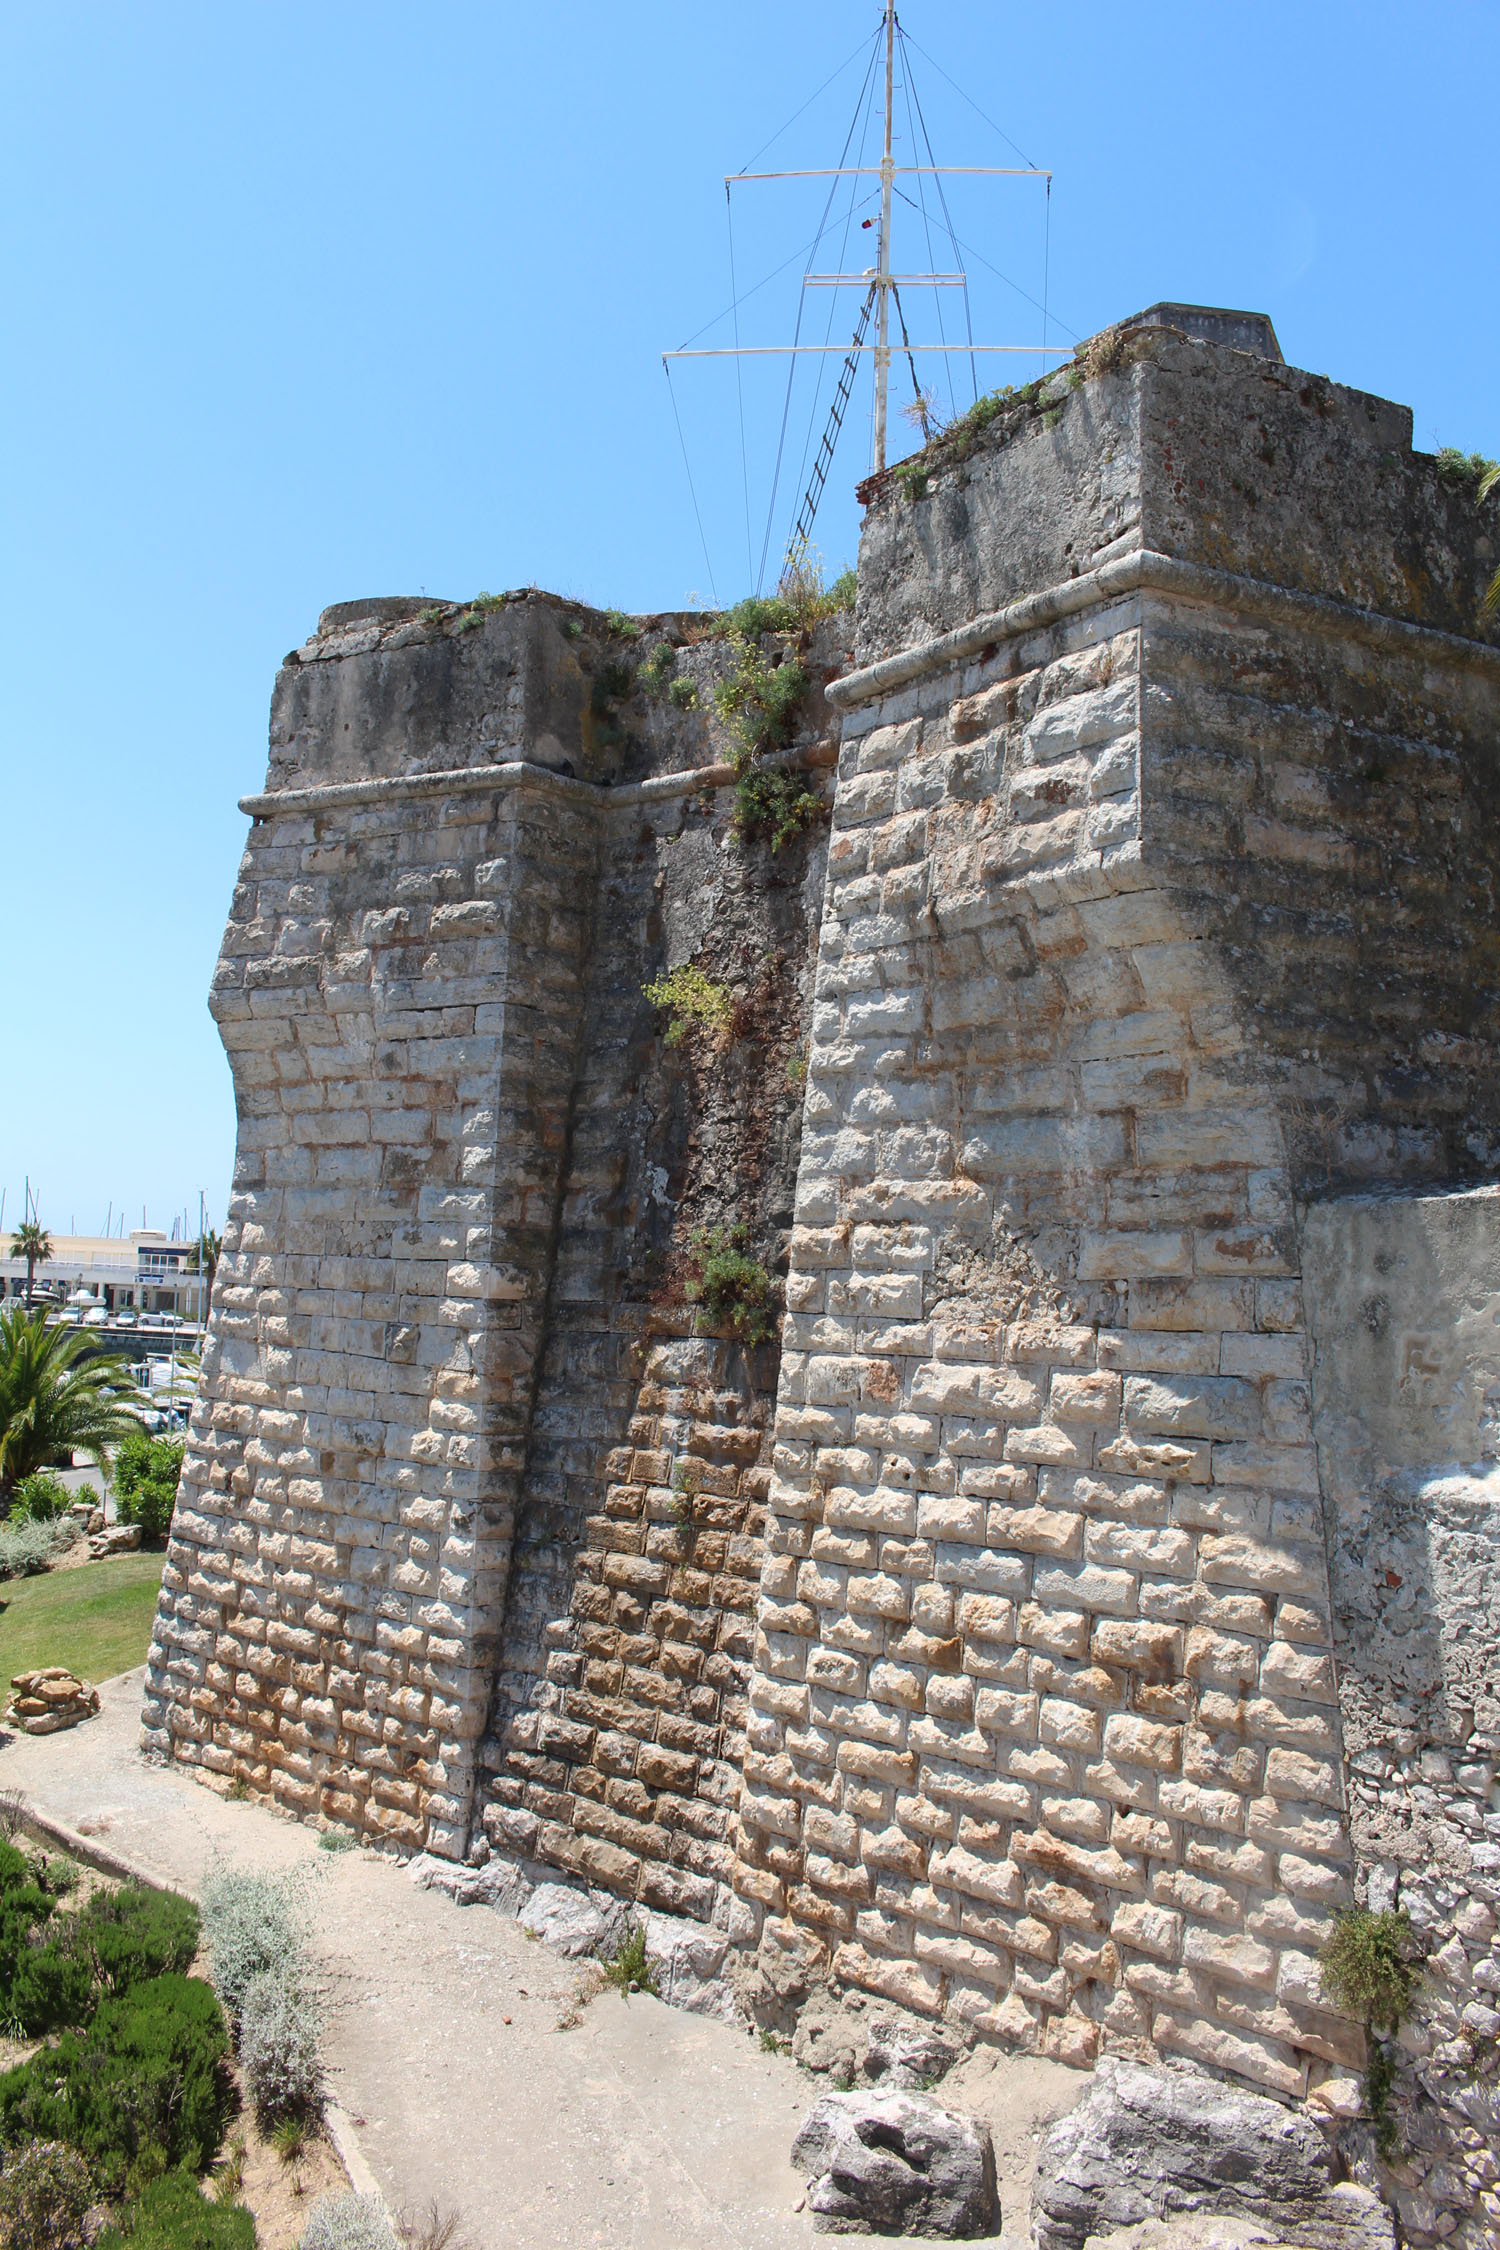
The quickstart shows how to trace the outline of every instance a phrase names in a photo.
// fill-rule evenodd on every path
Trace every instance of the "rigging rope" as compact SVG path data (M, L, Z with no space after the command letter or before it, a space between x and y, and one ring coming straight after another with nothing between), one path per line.
M917 179L920 212L922 217L930 271L936 271L936 259L923 177L919 172ZM906 102L913 157L918 153L917 131L912 109L913 93L911 85L909 63L903 49L902 91ZM946 345L946 331L942 306L942 289L934 284L935 313L940 342ZM941 362L942 374L948 385L950 415L956 418L956 405L948 356L945 352Z
M798 362L795 352L790 357L774 473L768 506L759 575L756 579L756 593L762 590L773 525ZM840 169L844 164L863 115L868 129L867 107L874 81L877 51L874 43L839 160ZM820 359L814 382L811 412L799 472L805 467L823 381L823 365ZM838 265L841 271L847 254L849 232L857 199L857 181L851 185L849 208L846 212ZM814 246L823 238L840 185L837 173L830 185ZM829 343L837 310L837 293L831 293L824 343ZM793 343L799 342L806 297L805 286L800 295Z
M909 108L914 103L929 161L934 168L934 183L945 225L957 260L961 256L933 146L905 52L906 36L903 30L901 34ZM973 347L973 333L971 307L966 276L962 290L973 396L978 401L977 368ZM952 388L950 379L950 403L957 403L952 401Z
M719 600L702 517L671 376L670 364L664 356L662 362L686 473L715 608L719 608Z
M898 289L892 282L892 294L900 324L903 349L906 355L921 424L923 443L927 442L932 434L925 396L919 383Z
M1032 161L1005 132L942 67L913 37L910 42L916 49L997 135L1032 170L1041 170ZM903 32L903 39L909 37Z
M873 48L881 36L881 26L866 41L862 41L784 124L746 160L735 177L742 176L790 127L855 60L867 45Z
M1052 184L1050 176L1047 181L1046 192L1044 235L1044 286L1042 310L1042 345L1046 347L1048 322L1047 303L1049 291L1050 261L1050 204Z
M960 252L963 256L976 260L1035 309L1045 313L1045 306L989 260L961 238L955 238ZM1079 341L1078 333L1056 315L1049 315L1049 319L1057 319L1059 325L1075 342ZM894 192L914 210L920 209L915 201L898 186Z
M806 552L811 530L857 370L860 347L864 339L877 291L873 282L864 301L850 349L845 358L833 404L816 461L793 532L789 540L783 567L783 580L790 565Z

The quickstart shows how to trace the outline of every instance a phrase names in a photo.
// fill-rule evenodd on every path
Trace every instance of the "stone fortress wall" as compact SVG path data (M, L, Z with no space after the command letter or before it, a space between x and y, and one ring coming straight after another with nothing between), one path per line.
M234 1202L151 1663L147 1743L294 1808L455 1859L493 1849L696 1919L915 2009L1076 2061L1131 2048L1185 2055L1284 2096L1345 2106L1363 2035L1325 2003L1314 1958L1338 1904L1409 1902L1434 1962L1408 2053L1444 2119L1399 2183L1414 2234L1460 2204L1500 2021L1495 1532L1496 701L1500 656L1474 622L1492 558L1473 496L1412 450L1406 410L1284 366L1263 320L1195 338L1181 316L1107 332L1066 372L868 488L855 652L822 626L796 756L832 797L828 831L782 855L735 848L717 720L640 700L605 619L536 597L435 619L410 605L349 604L280 675L271 751L214 991L241 1108ZM787 1275L780 1355L697 1334L679 1282L693 1228L740 1222ZM687 960L734 985L737 1038L666 1051L640 985ZM725 644L657 620L706 692Z

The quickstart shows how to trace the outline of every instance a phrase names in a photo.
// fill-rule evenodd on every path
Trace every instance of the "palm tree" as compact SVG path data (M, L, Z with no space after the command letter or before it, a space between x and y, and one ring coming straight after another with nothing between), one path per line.
M32 1302L34 1273L36 1266L50 1261L53 1248L51 1236L37 1221L27 1220L13 1237L9 1255L13 1258L25 1258L27 1267L26 1303L29 1308Z
M85 1453L107 1474L109 1449L141 1426L130 1405L140 1397L124 1355L99 1352L88 1334L63 1327L48 1327L44 1313L13 1304L0 1309L0 1501L19 1482L39 1468L69 1463L74 1451Z
M1500 614L1500 569L1497 569L1489 584L1484 598L1483 613L1490 616ZM1482 502L1500 482L1500 463L1492 463L1481 478L1477 490L1477 498Z
M189 1252L184 1266L188 1272L202 1272L205 1277L205 1299L211 1295L213 1281L222 1252L222 1235L214 1230L208 1229L201 1233Z

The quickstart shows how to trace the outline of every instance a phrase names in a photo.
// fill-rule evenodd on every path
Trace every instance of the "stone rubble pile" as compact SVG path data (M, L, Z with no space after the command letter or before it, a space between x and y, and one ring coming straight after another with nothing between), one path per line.
M31 1734L40 1735L69 1728L96 1714L100 1706L99 1690L61 1666L26 1671L11 1678L11 1695L4 1714L6 1721Z
M647 1962L655 1976L658 1997L673 2006L735 2024L744 2020L724 1972L732 1944L729 1935L688 1918L634 1910L608 1892L545 1880L534 1885L515 1863L494 1858L477 1869L424 1853L409 1863L408 1874L417 1887L441 1890L460 1904L484 1904L519 1920L522 1927L565 1958L609 1958L634 1923L644 1931Z

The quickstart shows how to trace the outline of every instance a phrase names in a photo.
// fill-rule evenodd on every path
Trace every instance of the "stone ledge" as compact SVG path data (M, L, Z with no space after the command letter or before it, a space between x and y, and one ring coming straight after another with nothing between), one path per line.
M1500 670L1500 646L1402 620L1324 596L1303 593L1243 575L1219 571L1146 548L979 616L965 625L828 683L825 699L838 711L856 708L924 676L950 668L994 644L1015 638L1134 592L1155 592L1195 599L1245 615L1258 614L1271 620L1329 629L1343 637L1364 640L1375 646L1446 655L1452 663L1479 663Z

